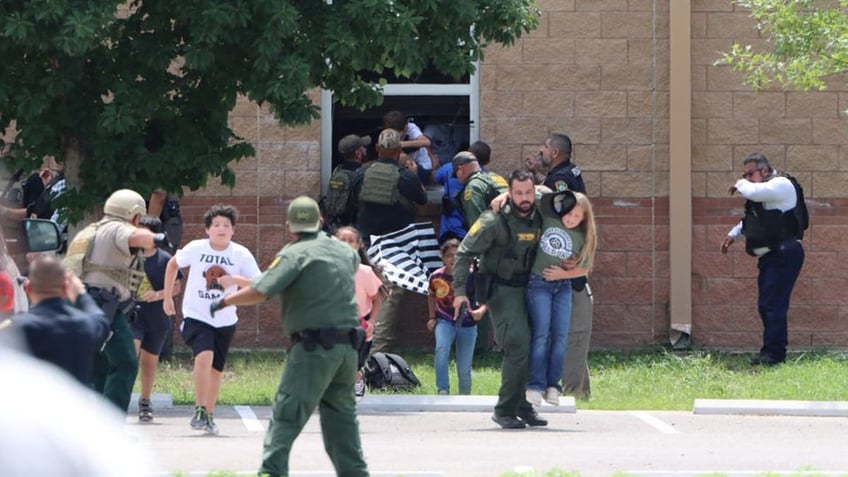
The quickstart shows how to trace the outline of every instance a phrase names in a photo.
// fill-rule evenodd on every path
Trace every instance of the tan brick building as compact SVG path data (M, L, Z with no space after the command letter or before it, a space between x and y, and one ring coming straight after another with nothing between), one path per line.
M753 93L733 71L713 64L732 42L763 44L748 13L723 0L538 0L542 13L539 28L510 48L489 48L477 74L462 85L432 86L434 96L466 95L470 139L482 139L493 147L493 169L505 173L522 165L524 157L535 153L548 132L566 132L575 141L573 159L581 168L599 220L600 248L592 282L596 298L593 343L596 347L644 347L677 337L669 330L691 330L692 343L698 346L753 349L761 343L761 327L756 307L756 262L738 245L725 257L718 249L728 229L741 217L742 199L727 196L747 153L764 152L778 169L792 172L805 186L813 224L805 240L807 259L792 298L789 318L791 347L848 346L848 246L846 183L848 175L848 94L845 78L834 78L825 92L806 93L775 90ZM322 119L305 128L279 128L268 112L244 101L231 114L231 127L256 146L257 156L235 164L238 185L233 191L214 185L190 195L184 202L188 239L202 236L201 214L209 204L224 201L238 205L243 215L234 238L254 250L263 268L287 238L283 227L288 200L302 193L318 197L336 155L332 139L350 131L335 131L330 94L315 93L315 101L322 106ZM276 301L242 311L236 346L272 346L280 342L281 332ZM402 323L401 341L410 346L433 344L425 329L424 298L412 297ZM392 92L409 95L402 84Z

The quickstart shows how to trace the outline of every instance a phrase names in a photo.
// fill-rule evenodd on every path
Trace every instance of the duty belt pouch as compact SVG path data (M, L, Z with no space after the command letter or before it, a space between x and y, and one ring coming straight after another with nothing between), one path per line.
M337 332L336 328L320 328L318 331L317 341L321 344L322 347L328 350L332 349L335 346L337 337Z
M580 292L584 290L586 286L587 282L587 278L584 276L581 277L573 278L571 280L572 289L575 291Z
M473 279L475 296L476 300L481 304L485 304L491 296L494 279L494 275L487 273L482 273L478 271L474 275Z

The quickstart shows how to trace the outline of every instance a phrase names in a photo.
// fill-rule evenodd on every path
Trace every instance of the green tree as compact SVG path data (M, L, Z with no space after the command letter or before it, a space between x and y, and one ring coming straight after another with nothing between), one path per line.
M253 148L227 128L227 118L239 95L268 106L282 125L304 124L319 116L307 93L317 87L333 90L339 103L364 108L381 102L380 84L366 81L387 70L405 78L418 74L432 63L440 72L459 77L472 71L474 61L482 58L482 49L490 43L510 44L537 25L538 11L532 0L240 0L2 0L0 10L0 132L12 125L16 131L10 143L12 167L36 168L45 154L64 162L70 188L59 202L71 210L70 220L77 220L117 187L131 187L144 194L159 186L171 190L202 187L211 175L232 186L236 179L228 163L253 154Z
M769 51L757 51L750 45L733 44L730 51L724 54L719 63L729 64L736 71L743 72L747 83L755 89L766 88L773 84L802 90L825 89L825 79L829 76L842 73L848 70L848 0L745 0L734 3L749 10L757 28L768 41Z

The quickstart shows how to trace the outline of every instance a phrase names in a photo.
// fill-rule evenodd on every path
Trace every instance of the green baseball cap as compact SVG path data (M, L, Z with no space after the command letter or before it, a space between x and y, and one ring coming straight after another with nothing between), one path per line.
M290 202L287 215L287 221L289 228L292 232L318 232L320 228L320 210L316 201L310 197L304 196L299 196Z

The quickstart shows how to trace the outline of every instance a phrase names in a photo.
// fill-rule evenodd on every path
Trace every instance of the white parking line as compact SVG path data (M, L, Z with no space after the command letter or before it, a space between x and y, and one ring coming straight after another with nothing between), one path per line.
M664 422L657 418L645 412L641 411L629 411L629 415L630 414L636 417L650 425L659 431L666 434L679 434L680 432L673 427Z
M260 432L265 430L261 422L260 422L250 406L234 406L234 408L241 418L246 428L250 431L256 431Z

